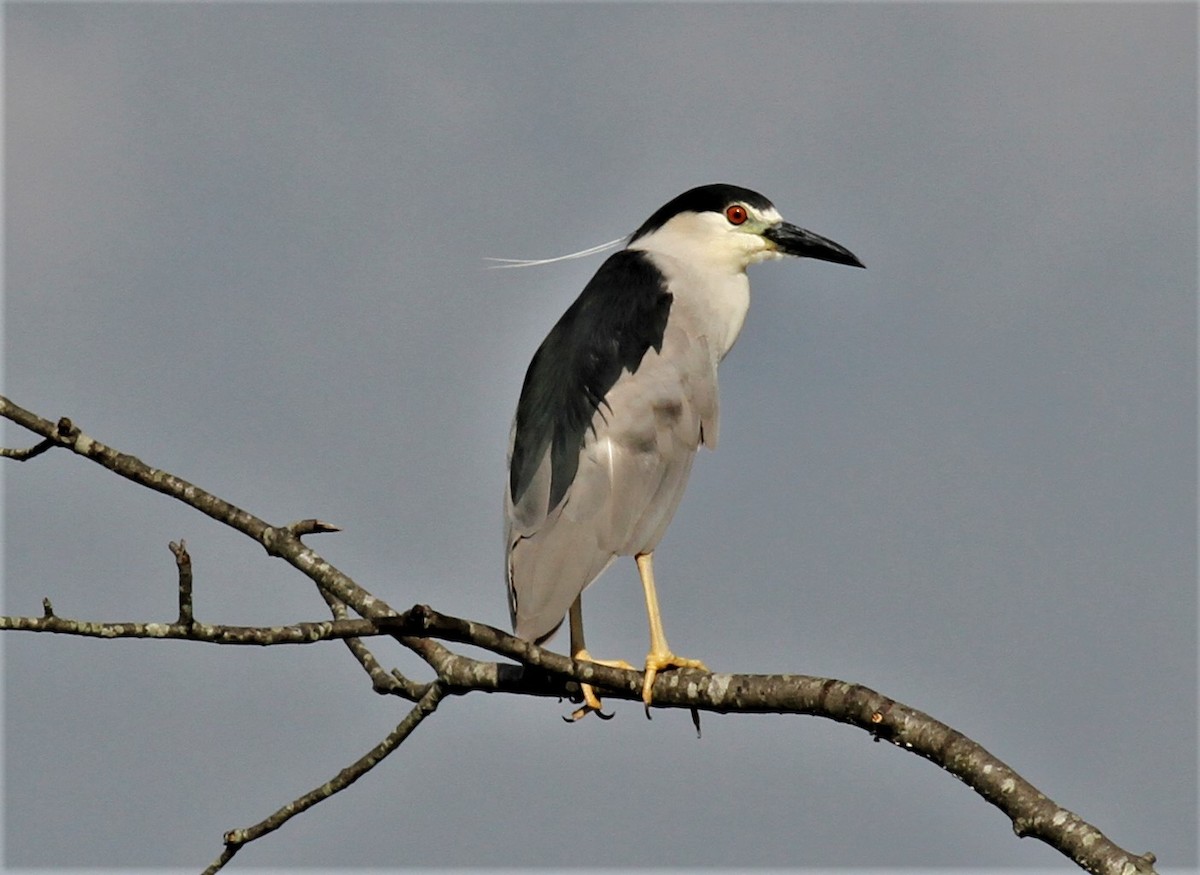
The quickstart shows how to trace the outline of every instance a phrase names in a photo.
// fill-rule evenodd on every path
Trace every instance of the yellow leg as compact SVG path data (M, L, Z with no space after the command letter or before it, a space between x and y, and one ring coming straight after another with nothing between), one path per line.
M678 657L671 652L664 634L654 581L652 563L652 552L635 556L645 594L651 642L645 665L645 676L642 695L643 701L648 709L652 699L652 688L657 674L660 670L673 667L698 669L704 671L708 671L707 667L699 660Z
M570 649L573 659L584 660L611 667L633 670L633 666L622 660L597 660L591 657L586 648L583 630L581 596L573 602L569 612ZM601 711L602 704L592 685L580 683L584 704L573 712L568 720L577 721L593 712L603 719L609 719L610 715L606 715Z

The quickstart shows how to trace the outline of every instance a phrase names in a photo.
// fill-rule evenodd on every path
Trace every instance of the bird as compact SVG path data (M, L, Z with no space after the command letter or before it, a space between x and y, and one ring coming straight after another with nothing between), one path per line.
M785 221L770 200L755 191L729 184L711 184L689 189L658 208L599 269L545 337L528 365L510 431L504 508L506 592L514 636L541 645L569 618L571 657L632 670L627 661L594 659L587 649L583 631L581 593L620 556L634 557L643 588L650 635L641 696L648 716L656 674L670 668L708 670L702 661L676 656L666 644L651 559L680 502L699 446L715 448L718 441L718 366L737 340L751 303L747 267L791 255L864 268L850 249ZM592 685L581 684L582 705L568 718L575 721L593 712L606 718Z

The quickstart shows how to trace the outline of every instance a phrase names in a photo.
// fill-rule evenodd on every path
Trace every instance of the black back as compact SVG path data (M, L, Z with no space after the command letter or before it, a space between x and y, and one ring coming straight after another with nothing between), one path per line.
M672 300L661 274L644 253L624 249L610 256L548 334L529 364L517 409L509 488L513 503L518 503L530 485L548 446L551 453L551 487L547 513L559 504L575 476L587 429L623 370L635 373L648 349L660 351Z

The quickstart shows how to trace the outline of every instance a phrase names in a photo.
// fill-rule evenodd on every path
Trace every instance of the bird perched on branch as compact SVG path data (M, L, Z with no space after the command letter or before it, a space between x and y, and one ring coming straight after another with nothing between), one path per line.
M733 185L715 184L691 189L663 205L632 234L624 248L609 257L547 335L528 366L511 431L505 504L506 570L510 613L515 635L541 644L551 637L569 614L570 651L573 658L593 661L584 644L581 593L619 556L634 556L644 590L650 633L642 697L648 709L657 672L672 667L706 670L702 662L673 655L663 634L651 558L682 497L698 446L716 447L718 435L717 367L739 336L749 305L748 265L793 255L863 268L858 258L839 244L788 223L765 196ZM601 702L591 687L583 684L583 703L571 719L600 711ZM602 663L631 669L626 662Z

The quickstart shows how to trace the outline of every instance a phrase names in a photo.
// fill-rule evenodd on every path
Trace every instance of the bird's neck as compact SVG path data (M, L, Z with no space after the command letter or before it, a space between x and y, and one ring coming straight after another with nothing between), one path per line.
M709 340L717 361L721 360L732 347L740 334L747 314L750 300L749 281L742 267L706 265L697 269L693 264L659 253L652 253L657 265L667 278L674 297L672 309L686 311L689 322Z

